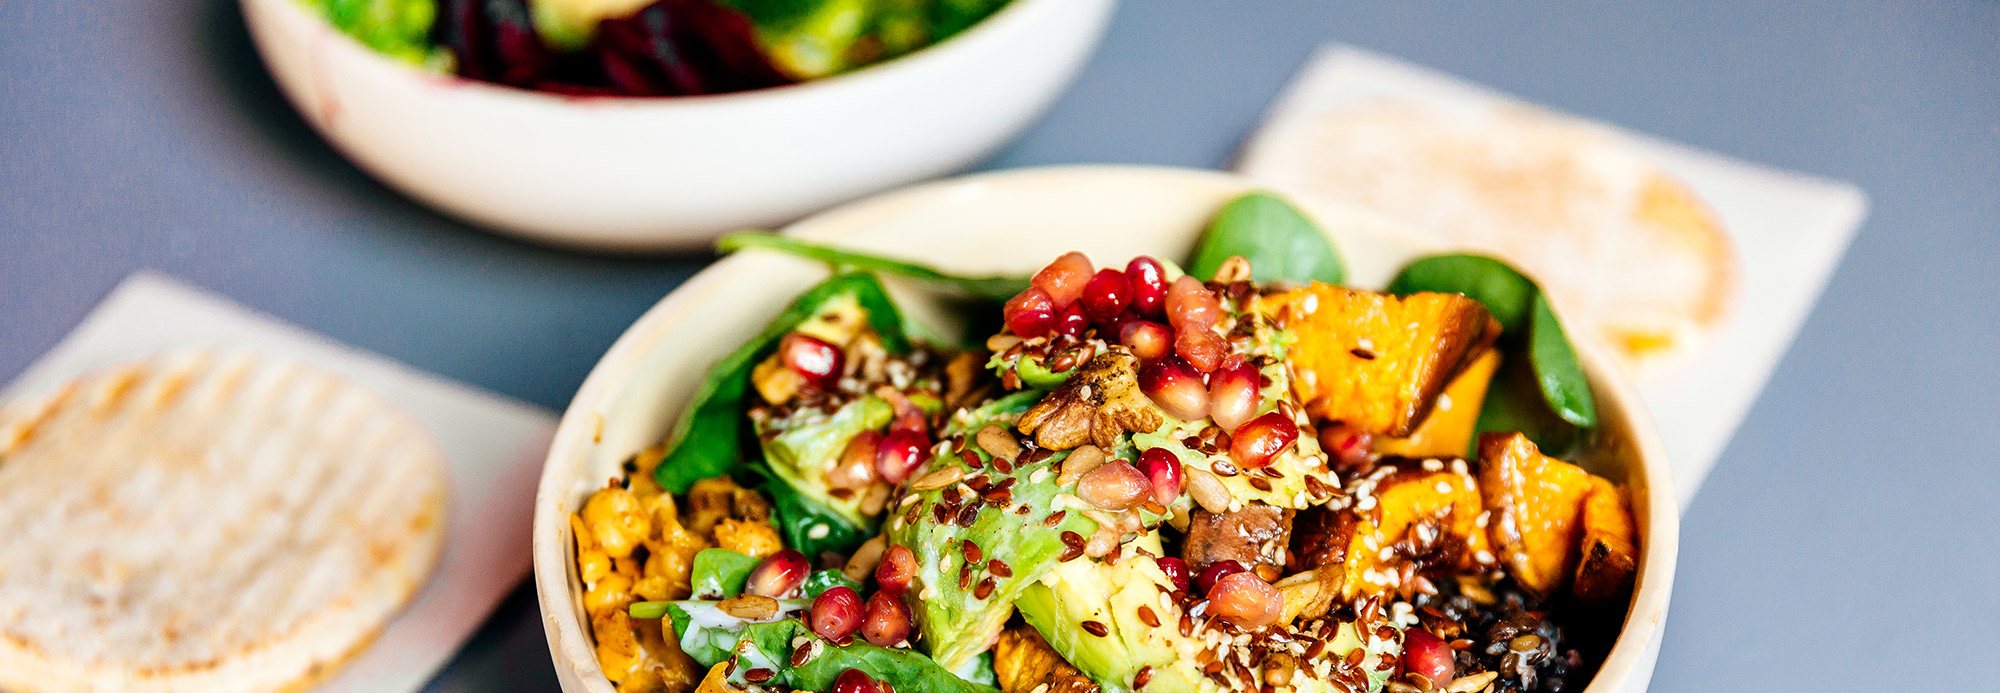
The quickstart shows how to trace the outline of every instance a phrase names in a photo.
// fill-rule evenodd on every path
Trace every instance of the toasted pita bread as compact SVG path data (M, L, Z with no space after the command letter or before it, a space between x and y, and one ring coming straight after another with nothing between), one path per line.
M1253 145L1245 159L1244 171L1279 186L1373 207L1419 225L1458 245L1504 258L1541 282L1564 317L1600 338L1631 372L1644 373L1697 348L1722 324L1738 292L1739 261L1735 247L1708 207L1685 185L1613 132L1549 114L1510 106L1459 108L1382 98L1331 108L1276 128Z
M442 454L417 422L391 402L343 379L295 362L205 350L167 355L86 374L45 397L0 407L0 554L0 691L261 691L301 689L325 677L366 644L424 583L435 564L446 526L446 482Z

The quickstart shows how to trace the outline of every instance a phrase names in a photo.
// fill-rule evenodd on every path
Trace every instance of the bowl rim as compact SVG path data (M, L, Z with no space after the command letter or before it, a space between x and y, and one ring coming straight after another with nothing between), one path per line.
M592 692L612 690L597 664L595 651L579 624L569 580L571 567L561 530L569 522L561 495L572 492L572 480L557 477L565 459L588 450L603 427L603 417L591 410L641 362L652 326L706 301L745 270L748 257L737 254L716 261L664 296L632 323L595 364L561 418L538 484L532 529L532 559L538 602L555 667L575 675ZM1624 428L1645 481L1645 495L1631 499L1643 533L1636 584L1615 642L1585 693L1646 689L1661 644L1678 556L1679 508L1663 443L1642 398L1603 347L1587 339L1575 342L1593 390L1611 397L1599 397L1600 415ZM1086 164L1009 169L944 178L864 197L820 212L785 226L784 233L826 239L817 222L854 208L943 195L966 184L1003 184L1066 176L1152 176L1163 182L1236 186L1246 190L1269 189L1241 174L1171 166ZM1414 228L1401 230L1429 240L1436 240Z
M892 81L900 74L921 70L966 51L971 43L995 40L987 37L1033 21L1028 15L1042 8L1074 3L1078 0L1011 0L983 19L945 39L897 57L825 77L740 91L698 95L638 96L557 93L468 78L456 74L426 71L417 65L395 60L368 46L295 0L239 0L239 5L262 3L268 6L282 6L310 21L315 28L335 36L334 42L353 52L364 54L368 60L390 68L392 73L412 80L449 87L492 98L517 100L522 103L566 107L643 109L669 107L721 106L793 96L803 98L845 85L865 85ZM1102 0L1113 11L1119 0Z

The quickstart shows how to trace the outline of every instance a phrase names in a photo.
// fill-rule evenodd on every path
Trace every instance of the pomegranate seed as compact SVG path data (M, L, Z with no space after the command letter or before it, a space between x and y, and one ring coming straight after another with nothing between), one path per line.
M1147 364L1140 371L1138 378L1142 390L1156 403L1169 414L1184 421L1196 421L1206 416L1209 408L1209 396L1200 374L1184 360L1169 354Z
M1336 422L1321 427L1318 432L1318 439L1322 447L1334 460L1336 469L1355 470L1364 468L1373 461L1372 436L1348 424Z
M1156 562L1161 570L1176 590L1185 591L1190 587L1190 569L1184 560L1174 557L1160 557Z
M1099 466L1081 477L1078 482L1077 496L1086 502L1101 509L1115 512L1127 510L1140 504L1151 494L1152 488L1147 476L1129 463L1118 459Z
M820 339L800 333L789 333L782 339L778 351L782 363L811 382L821 387L828 387L838 380L843 367L843 353L840 348Z
M813 602L809 611L809 622L813 632L830 641L839 642L848 638L859 629L863 621L863 602L855 590L846 586L835 586L821 593Z
M1158 318L1163 316L1168 287L1163 266L1155 259L1145 256L1135 258L1128 263L1124 273L1131 290L1131 305L1136 312L1147 317Z
M1214 325L1221 317L1219 300L1200 280L1184 275L1176 280L1169 289L1166 298L1166 311L1170 324L1178 331L1186 331L1192 327L1203 328Z
M1098 320L1105 320L1117 317L1131 302L1131 289L1123 273L1113 269L1107 268L1098 271L1085 286L1081 299L1082 304L1089 315Z
M876 461L879 445L884 437L880 432L870 430L861 432L851 438L835 466L828 471L828 483L831 488L861 489L877 481Z
M1253 419L1232 432L1229 452L1232 459L1239 467L1247 469L1267 466L1278 455L1293 445L1299 434L1296 423L1279 412L1273 411Z
M1056 318L1054 328L1056 333L1076 339L1082 339L1084 332L1090 327L1091 322L1080 302L1071 305L1059 312Z
M1143 361L1149 362L1171 353L1175 336L1169 327L1155 322L1144 320L1134 320L1123 325L1119 332L1119 342L1129 347Z
M1045 335L1055 324L1055 307L1052 300L1047 293L1035 288L1029 288L1009 300L1003 308L1003 315L1008 329L1018 336L1028 338Z
M845 670L838 676L831 689L831 693L883 693L877 681L863 672L857 669L850 668Z
M923 434L908 430L897 430L888 434L881 442L876 460L877 471L883 479L892 484L900 484L929 459L931 440Z
M915 404L902 392L886 384L875 389L875 394L891 404L895 416L889 428L891 434L901 431L909 431L926 437L929 431L928 416L923 409Z
M1261 402L1260 386L1262 377L1255 366L1232 357L1230 362L1211 375L1209 385L1210 403L1210 415L1217 424L1227 431L1233 431L1254 417Z
M1205 327L1181 329L1176 335L1175 350L1179 355L1197 370L1205 373L1215 371L1227 355L1228 349L1225 339Z
M906 640L911 630L909 611L900 598L887 592L877 591L866 603L866 614L861 631L866 641L879 647L892 647Z
M1404 631L1404 651L1402 662L1405 672L1419 674L1440 685L1453 679L1454 671L1454 653L1448 644L1438 636L1423 627L1412 627Z
M1246 572L1247 568L1240 562L1233 560L1223 560L1208 565L1201 571L1196 580L1196 586L1205 593L1212 591L1221 579L1230 575Z
M892 594L902 594L909 589L918 569L916 557L911 549L900 545L892 545L885 552L882 560L875 570L875 577L880 590Z
M1282 614L1283 596L1279 590L1253 573L1239 572L1219 578L1208 592L1209 613L1230 621L1241 627L1254 628L1269 625L1277 621Z
M779 599L790 597L802 584L811 568L801 552L791 549L784 549L766 557L751 571L746 582L746 593Z
M1037 273L1032 280L1032 285L1049 295L1058 309L1068 307L1082 295L1086 285L1092 277L1093 267L1089 259L1083 253L1072 251L1061 256Z
M1138 470L1145 475L1151 485L1154 500L1163 506L1171 505L1173 501L1179 497L1184 487L1185 475L1181 461L1171 452L1163 448L1149 448L1140 454L1137 465Z

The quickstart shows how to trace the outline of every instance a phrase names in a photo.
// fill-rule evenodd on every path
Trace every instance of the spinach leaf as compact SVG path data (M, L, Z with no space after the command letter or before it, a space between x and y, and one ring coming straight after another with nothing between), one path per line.
M841 570L829 570L816 571L810 574L803 584L803 592L806 599L815 599L822 593L834 587L844 586L854 590L858 593L863 589L861 583L848 579Z
M1229 256L1241 255L1250 261L1253 280L1259 282L1283 280L1301 283L1315 280L1330 284L1340 284L1345 278L1344 263L1337 250L1319 226L1288 203L1268 193L1254 192L1236 198L1224 206L1203 236L1187 271L1200 280L1210 278Z
M1564 420L1581 427L1590 428L1597 425L1596 407L1589 384L1578 358L1545 296L1538 293L1534 299L1529 348L1530 357L1540 389L1552 410Z
M929 266L871 254L843 249L768 232L740 232L723 237L717 244L718 251L726 253L747 248L768 249L826 262L837 268L850 268L879 272L919 280L945 293L975 300L1005 301L1029 287L1030 276L1002 276L970 277L947 273Z
M1539 388L1532 365L1521 359L1508 358L1503 360L1486 393L1475 427L1475 432L1519 432L1525 434L1547 456L1562 458L1582 440L1582 430L1558 416L1551 410ZM1477 435L1473 435L1465 453L1468 458L1476 457Z
M716 616L709 602L676 602L669 612L683 650L705 667L733 657L738 664L732 680L751 669L763 668L775 674L766 684L802 691L830 691L836 678L848 668L858 669L900 691L923 691L927 693L998 693L994 688L965 681L918 651L904 648L880 648L857 638L842 646L817 637L798 617L756 624ZM805 641L817 641L803 646L815 648L819 653L795 667L791 654Z
M745 455L745 398L749 390L749 377L760 357L793 328L814 314L820 306L839 296L852 295L866 311L871 324L889 351L902 354L910 348L901 315L876 278L866 273L850 272L837 274L804 293L775 318L761 333L715 364L675 426L672 449L655 471L655 479L670 492L683 495L698 480L740 471Z
M828 551L847 555L873 535L869 529L852 524L837 512L806 496L783 480L774 477L759 488L773 503L773 515L786 546L798 550L811 560Z
M1422 291L1462 294L1482 302L1503 326L1502 346L1525 354L1526 359L1506 359L1509 363L1525 361L1533 371L1528 392L1538 392L1547 409L1568 424L1588 428L1597 425L1595 402L1576 353L1539 286L1503 261L1482 255L1450 254L1423 257L1404 267L1390 283L1387 291L1401 296ZM1534 425L1554 436L1553 428L1526 419L1529 403L1498 381L1486 400L1507 410L1493 412L1494 420L1519 420L1520 426ZM1478 430L1518 430L1536 437L1528 428L1488 428L1488 415L1483 410Z
M699 599L721 599L741 593L749 575L760 562L757 558L725 549L711 548L698 552L693 560L690 575L693 595Z
M1516 335L1525 334L1531 305L1539 290L1535 283L1500 260L1481 255L1453 254L1428 256L1414 261L1402 269L1386 288L1387 293L1406 295L1419 292L1458 293L1481 301L1501 324L1505 333Z

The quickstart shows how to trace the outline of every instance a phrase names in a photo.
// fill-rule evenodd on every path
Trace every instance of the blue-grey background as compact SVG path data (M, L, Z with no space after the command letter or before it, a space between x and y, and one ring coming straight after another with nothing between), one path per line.
M1855 181L1871 195L1872 214L1775 377L1685 517L1678 579L1655 690L1991 690L2000 632L2000 352L2000 4L1851 2L1491 3L1127 0L1100 52L1048 117L987 165L1005 167L1074 162L1136 162L1222 168L1288 76L1320 41L1339 40L1404 57L1547 104L1749 160ZM0 381L50 347L126 273L146 266L186 278L285 319L429 370L559 410L624 325L710 258L606 259L534 247L476 232L386 191L338 157L295 116L260 69L233 3L225 0L0 1ZM433 691L555 689L531 589L524 584L431 687Z

